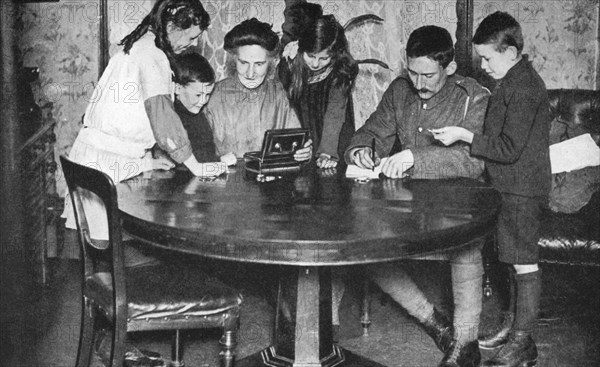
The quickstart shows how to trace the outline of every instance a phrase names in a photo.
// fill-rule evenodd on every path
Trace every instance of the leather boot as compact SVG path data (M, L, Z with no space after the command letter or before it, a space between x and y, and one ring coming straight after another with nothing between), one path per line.
M426 332L434 341L439 350L446 354L451 348L453 341L453 337L452 324L444 315L434 308L432 316L422 323Z
M517 297L516 290L516 284L515 273L511 266L511 268L507 269L508 273L508 278L509 288L506 296L507 300L507 304L506 311L503 312L502 321L500 328L497 332L484 338L479 338L479 347L483 349L495 349L505 344L511 331L512 331L515 318L515 310Z
M516 275L517 285L517 294L516 313L514 325L514 329L510 334L509 339L495 357L485 362L483 366L490 367L530 367L536 364L538 355L536 346L531 336L533 330L533 326L537 318L541 291L541 271L529 273Z
M512 330L515 317L515 314L512 312L507 311L503 313L503 320L499 331L486 338L479 339L479 347L486 350L491 349L495 349L502 346L506 344L510 333Z
M535 343L531 337L530 333L523 331L513 331L510 335L507 343L505 344L497 355L483 364L484 367L529 367L534 366L537 362L538 353Z
M437 367L476 367L480 365L481 357L477 340L466 343L464 345L457 342L453 342L451 347Z

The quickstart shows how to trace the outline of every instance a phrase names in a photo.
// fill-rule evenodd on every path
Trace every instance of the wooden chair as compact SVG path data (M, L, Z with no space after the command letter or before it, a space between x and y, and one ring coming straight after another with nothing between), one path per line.
M172 361L172 366L183 366L179 329L220 328L224 330L221 340L223 366L233 366L240 305L243 299L238 292L204 273L200 269L183 264L152 263L141 266L125 267L124 246L116 188L110 177L101 172L75 163L61 155L61 162L75 212L82 257L82 320L77 362L78 367L89 366L97 327L103 316L113 327L110 367L122 367L124 361L126 332L153 330L175 330ZM95 193L105 204L109 228L109 241L91 240L81 198L84 191Z

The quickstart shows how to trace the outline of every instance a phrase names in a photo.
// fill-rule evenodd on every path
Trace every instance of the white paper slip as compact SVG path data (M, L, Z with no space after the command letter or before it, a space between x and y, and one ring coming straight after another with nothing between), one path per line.
M355 165L348 165L346 171L346 178L366 178L375 179L379 178L379 174L381 173L381 169L384 163L387 161L388 157L386 157L381 159L381 163L373 169L375 170L360 168Z
M590 166L596 166L600 165L600 149L588 133L576 137L559 143L554 144L549 147L552 174L563 172L568 172L584 168Z

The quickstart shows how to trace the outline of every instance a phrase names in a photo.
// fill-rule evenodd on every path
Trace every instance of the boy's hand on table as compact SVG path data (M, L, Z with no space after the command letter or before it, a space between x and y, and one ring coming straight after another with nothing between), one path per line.
M191 172L196 176L201 177L215 177L220 175L228 171L226 163L222 162L209 162L205 163L199 163L200 169L195 172Z
M236 165L237 161L237 158L234 153L230 152L220 157L220 161L224 163L228 166Z
M161 158L153 159L152 164L152 168L155 170L170 170L174 168L175 167L175 163L168 158L164 157L159 157Z
M221 162L217 162L199 163L192 154L183 164L197 177L215 177L220 175L226 172L228 172L226 163Z

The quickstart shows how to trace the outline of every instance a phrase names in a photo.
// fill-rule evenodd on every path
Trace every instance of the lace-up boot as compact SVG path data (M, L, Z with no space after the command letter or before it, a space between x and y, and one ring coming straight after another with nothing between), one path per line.
M510 334L508 341L500 350L496 356L484 363L484 367L527 367L534 366L537 361L538 352L534 341L531 336L534 324L537 318L541 291L541 271L534 272L516 275L517 285L517 294L516 313L514 325L514 329Z
M476 367L480 365L481 357L477 341L476 340L463 344L457 342L453 342L449 350L437 367Z
M535 343L528 332L520 331L515 331L511 333L507 342L502 348L497 355L483 364L484 367L530 367L536 365L538 354Z
M451 346L453 341L452 324L444 315L434 308L433 313L428 319L423 322L423 326L426 332L434 341L439 350L446 354Z

